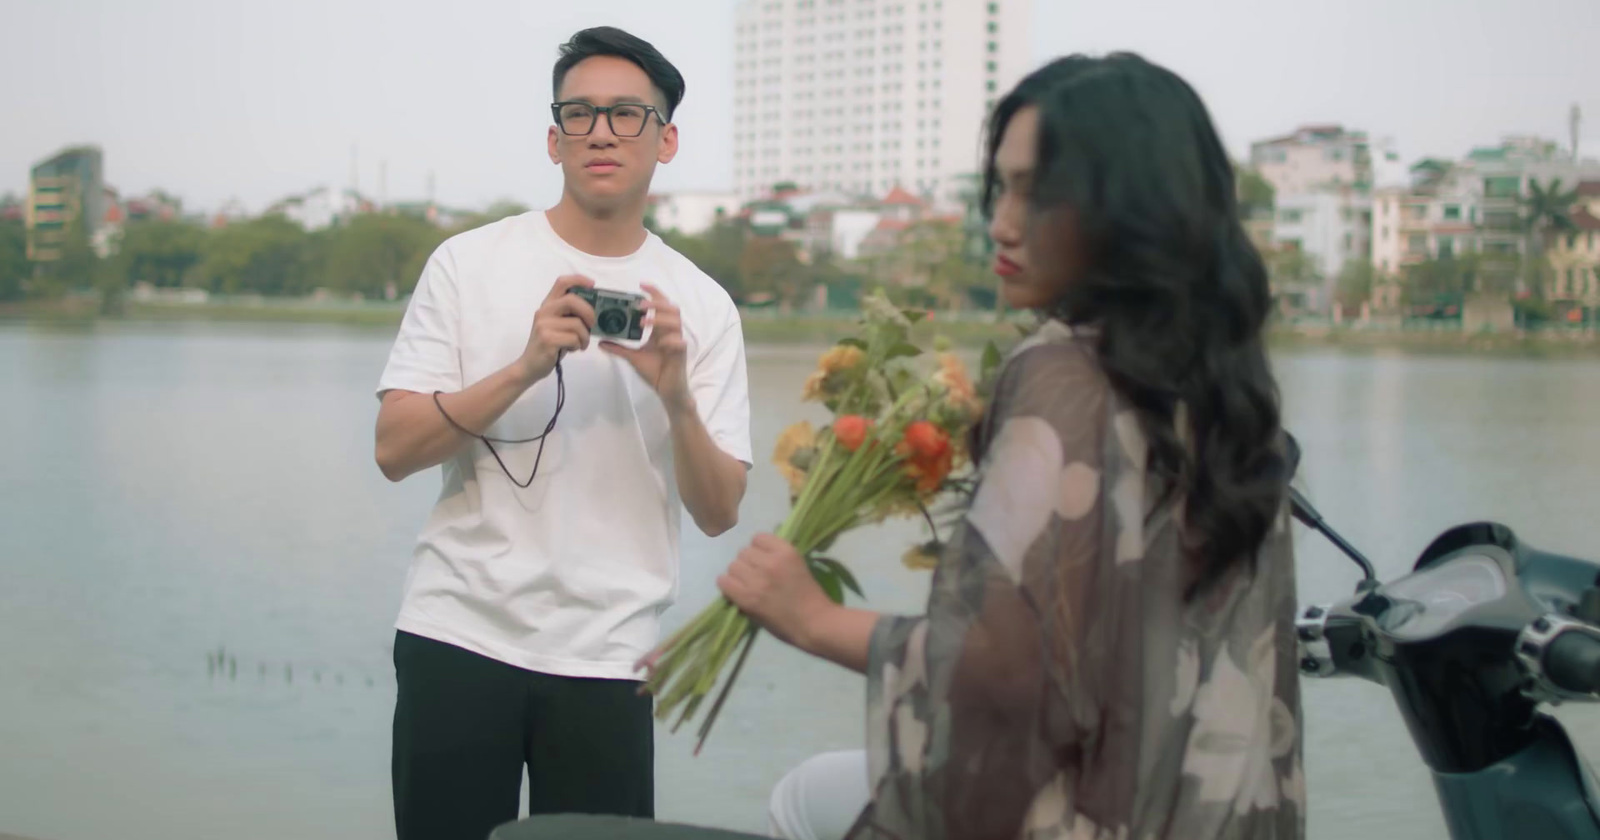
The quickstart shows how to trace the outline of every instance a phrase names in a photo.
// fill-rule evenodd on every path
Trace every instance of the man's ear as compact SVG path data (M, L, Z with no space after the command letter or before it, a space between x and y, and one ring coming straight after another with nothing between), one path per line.
M547 140L548 152L551 162L558 165L561 163L559 151L559 131L557 127L552 125L548 131Z
M678 128L675 123L668 123L662 130L658 154L658 162L662 164L668 164L674 159L679 149L679 139Z

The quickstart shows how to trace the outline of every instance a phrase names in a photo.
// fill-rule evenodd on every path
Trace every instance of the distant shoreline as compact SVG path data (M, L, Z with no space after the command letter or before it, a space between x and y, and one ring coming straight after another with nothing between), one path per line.
M388 332L397 328L404 311L400 304L347 305L277 301L189 304L129 301L124 315L112 319L100 315L97 304L88 298L47 303L0 304L0 325L21 323L81 325L102 321L147 324L190 322L329 325ZM1274 349L1331 348L1361 353L1398 351L1411 354L1538 358L1600 358L1600 334L1540 333L1464 334L1458 331L1409 329L1278 325L1271 330L1270 341ZM748 312L743 322L746 339L751 344L808 345L828 344L852 332L855 322L848 314L779 316L761 312ZM971 317L944 317L937 315L916 327L919 341L940 336L961 347L978 347L991 340L1007 343L1018 335L1015 324Z

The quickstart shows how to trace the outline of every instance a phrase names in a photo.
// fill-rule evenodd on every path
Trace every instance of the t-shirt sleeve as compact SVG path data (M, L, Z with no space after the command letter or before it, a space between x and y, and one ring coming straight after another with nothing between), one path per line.
M698 356L689 375L689 382L701 419L714 443L725 452L749 466L753 464L750 437L750 415L745 351L740 320L737 311L730 306L720 332Z
M459 391L464 387L459 352L459 314L457 280L454 263L446 246L440 246L428 260L410 300L398 334L379 382L377 393L380 399L391 389L423 393Z

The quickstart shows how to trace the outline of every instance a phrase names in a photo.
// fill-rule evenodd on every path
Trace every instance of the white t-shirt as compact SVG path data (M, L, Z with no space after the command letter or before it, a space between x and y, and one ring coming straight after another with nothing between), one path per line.
M522 668L564 676L635 679L634 663L657 642L659 616L676 595L681 510L668 418L659 397L627 362L604 353L595 339L588 350L565 355L565 404L546 442L536 477L527 489L515 487L481 441L442 464L442 493L421 534L407 579L397 629L446 642ZM716 445L748 466L751 462L747 379L741 323L732 299L709 277L653 234L629 257L607 258L582 253L555 234L542 211L533 211L454 236L431 256L417 285L377 390L459 392L513 362L524 351L535 313L560 275L583 274L601 288L638 292L642 281L656 286L680 309L688 356L688 379L700 416ZM542 434L555 408L558 380L553 373L527 391L485 434L490 438L523 439ZM527 482L539 444L495 445L518 482Z

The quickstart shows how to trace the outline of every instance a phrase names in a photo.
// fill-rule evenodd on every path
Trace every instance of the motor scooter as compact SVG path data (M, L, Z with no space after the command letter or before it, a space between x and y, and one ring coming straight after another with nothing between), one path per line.
M1595 776L1561 724L1543 709L1565 702L1600 702L1600 564L1542 551L1522 541L1509 527L1491 521L1465 524L1446 530L1422 552L1410 574L1380 584L1368 559L1334 530L1298 490L1290 490L1294 518L1327 538L1362 569L1363 579L1352 596L1330 604L1305 607L1296 622L1301 673L1308 678L1357 677L1388 687L1433 778L1452 840L1600 840L1600 801Z

